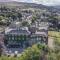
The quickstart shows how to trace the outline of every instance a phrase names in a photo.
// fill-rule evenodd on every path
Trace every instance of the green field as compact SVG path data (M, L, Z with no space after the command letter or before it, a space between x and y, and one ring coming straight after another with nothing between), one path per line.
M49 31L48 34L48 36L60 38L60 32L54 31Z

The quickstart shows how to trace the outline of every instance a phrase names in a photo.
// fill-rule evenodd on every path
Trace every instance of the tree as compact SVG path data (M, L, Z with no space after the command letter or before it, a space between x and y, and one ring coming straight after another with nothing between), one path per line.
M29 23L27 21L23 21L22 24L22 26L29 26Z
M3 17L1 15L0 17L0 21L2 21Z
M3 48L1 44L0 45L0 57L2 55L3 49L1 48Z
M13 20L14 22L16 19L16 14L12 14L11 17Z
M19 20L21 20L22 14L21 13L17 13L17 18L18 16Z
M34 23L36 21L37 17L35 16L33 16L32 19L32 23Z
M35 44L35 45L33 45L33 46L26 49L19 58L20 60L39 60L40 58L43 57L42 59L44 59L44 57L46 58L44 54L45 51L43 50L43 47L45 49L48 47L40 44ZM44 56L42 56L42 53ZM43 51L44 51L44 52Z

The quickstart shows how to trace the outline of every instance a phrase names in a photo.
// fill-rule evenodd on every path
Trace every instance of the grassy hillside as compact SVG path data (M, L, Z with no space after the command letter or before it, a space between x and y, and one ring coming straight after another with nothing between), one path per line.
M53 37L54 42L55 46L55 50L58 54L60 51L60 32L54 31L49 31L48 33L49 37Z
M48 34L49 36L54 37L60 38L60 32L54 31L49 31Z

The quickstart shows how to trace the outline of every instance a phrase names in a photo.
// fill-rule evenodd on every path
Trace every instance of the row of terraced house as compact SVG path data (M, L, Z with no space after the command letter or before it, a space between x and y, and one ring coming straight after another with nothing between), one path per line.
M12 52L16 51L20 51L21 53L20 49L24 48L23 49L22 51L26 48L31 46L37 43L46 44L48 44L48 26L42 26L38 27L34 26L29 26L31 27L22 27L16 28L18 27L12 28L10 27L6 28L4 33L1 34L3 34L3 38L4 46L6 47L6 51L12 51ZM0 35L0 37L1 37L1 36ZM0 38L0 40L1 40L1 39Z

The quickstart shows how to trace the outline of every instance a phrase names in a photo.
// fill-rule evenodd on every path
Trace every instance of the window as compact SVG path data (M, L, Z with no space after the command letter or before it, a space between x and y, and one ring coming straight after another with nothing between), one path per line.
M23 40L23 35L20 36L21 40Z
M26 35L24 35L24 40L26 40Z
M10 38L9 36L9 40L12 40Z
M17 36L15 36L15 40L17 40Z
M20 42L21 38L21 37L19 36L17 37Z
M14 36L13 35L12 40L14 40Z

